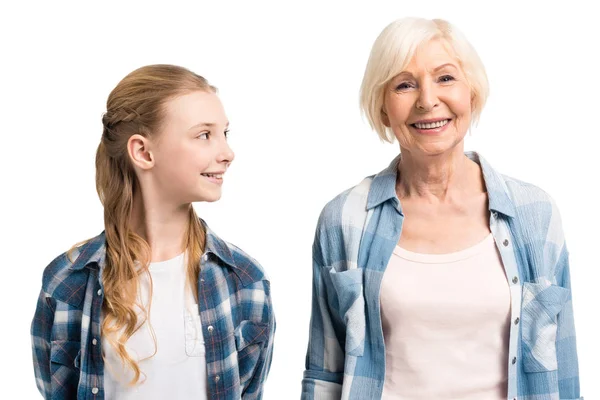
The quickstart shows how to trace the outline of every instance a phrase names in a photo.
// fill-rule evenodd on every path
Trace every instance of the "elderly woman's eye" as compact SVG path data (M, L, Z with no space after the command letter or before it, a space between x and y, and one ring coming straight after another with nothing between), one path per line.
M408 82L403 82L396 86L396 90L404 90L408 89L412 87L412 84Z
M455 80L453 76L449 75L445 75L443 76L442 76L438 79L442 82L447 82Z

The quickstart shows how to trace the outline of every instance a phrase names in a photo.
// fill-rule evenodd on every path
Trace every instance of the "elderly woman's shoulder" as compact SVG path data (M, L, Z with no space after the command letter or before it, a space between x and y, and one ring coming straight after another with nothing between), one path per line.
M322 227L342 224L342 220L343 216L351 219L360 218L363 214L366 215L366 208L370 186L374 175L365 178L358 184L340 193L327 203L323 208L320 215L318 225Z
M550 212L556 212L557 210L556 203L552 196L542 188L531 183L508 176L502 175L510 196L516 207L525 206L534 207L538 209L546 209Z

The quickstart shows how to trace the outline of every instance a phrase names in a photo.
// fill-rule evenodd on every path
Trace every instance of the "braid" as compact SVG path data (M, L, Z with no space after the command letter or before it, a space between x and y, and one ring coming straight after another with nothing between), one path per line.
M102 115L103 131L102 136L104 141L113 142L119 142L119 138L129 137L131 134L143 132L143 123L140 115L135 109L124 107L119 107L121 108L110 109ZM119 131L123 133L128 132L126 135L120 134Z
M103 115L102 120L104 126L109 129L114 127L120 123L132 122L140 118L139 114L136 110L126 107L122 107L111 110L109 110Z

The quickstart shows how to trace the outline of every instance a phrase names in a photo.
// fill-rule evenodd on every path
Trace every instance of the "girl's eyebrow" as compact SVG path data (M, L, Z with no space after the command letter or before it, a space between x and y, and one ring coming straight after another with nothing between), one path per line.
M202 127L206 127L210 128L216 126L216 123L210 122L203 122L196 124L189 128L189 130L197 129L198 128ZM226 122L225 126L226 128L229 126L229 122Z

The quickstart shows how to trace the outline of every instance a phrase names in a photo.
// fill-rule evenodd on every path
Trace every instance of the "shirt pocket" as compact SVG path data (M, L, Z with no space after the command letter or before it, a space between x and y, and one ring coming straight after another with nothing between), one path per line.
M254 374L255 369L258 364L262 349L266 346L269 339L269 324L267 323L244 320L239 324L234 333L236 350L237 350L238 364L241 386L245 387Z
M337 308L339 317L345 325L345 354L353 356L362 356L364 352L365 336L366 327L365 324L365 305L363 285L364 270L359 268L339 272L332 268L328 268L323 272L329 275L335 296L334 305Z
M71 398L77 391L79 381L81 345L79 341L56 340L51 342L50 357L50 367L52 379L52 387L53 399L55 395L60 398Z
M194 304L190 309L185 309L184 317L185 341L185 350L188 357L205 357L205 344L202 331L202 326L199 313L198 304Z
M524 282L523 287L523 298L521 316L522 325L523 357L523 367L525 372L549 372L557 369L556 339L557 331L557 316L568 299L571 290L552 284L548 280L540 283Z

